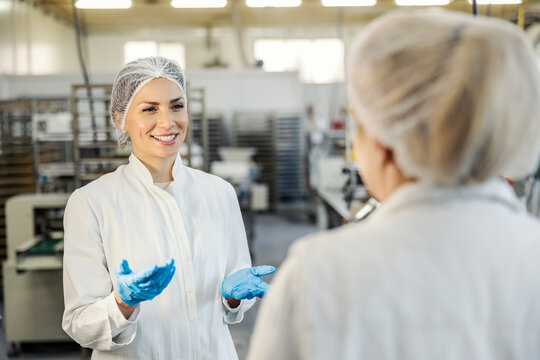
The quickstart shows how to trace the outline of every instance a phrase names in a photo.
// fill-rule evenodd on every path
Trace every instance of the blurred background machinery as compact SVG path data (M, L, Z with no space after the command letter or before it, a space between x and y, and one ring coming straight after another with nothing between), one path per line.
M63 216L65 206L68 198L68 194L37 194L33 195L20 195L11 197L6 204L7 246L8 256L2 267L3 274L5 334L13 355L18 354L21 342L65 341L69 339L62 329L61 324L63 309L62 292Z

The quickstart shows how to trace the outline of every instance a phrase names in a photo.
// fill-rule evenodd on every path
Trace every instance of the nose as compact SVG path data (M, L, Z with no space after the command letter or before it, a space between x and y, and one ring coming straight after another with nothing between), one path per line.
M174 125L174 120L172 114L169 113L171 112L165 111L164 112L160 112L157 125L162 128L167 129L171 129Z

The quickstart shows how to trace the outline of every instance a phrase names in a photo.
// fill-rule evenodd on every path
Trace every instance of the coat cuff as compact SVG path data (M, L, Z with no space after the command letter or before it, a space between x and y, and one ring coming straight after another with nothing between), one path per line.
M137 322L140 312L140 305L137 305L135 309L128 319L126 319L120 310L116 302L114 292L107 297L107 307L108 311L112 342L117 345L126 345L132 342L135 337L137 328Z
M239 323L243 320L244 316L244 312L245 312L255 303L255 299L248 300L246 299L241 300L239 306L235 308L230 307L226 298L222 297L223 311L224 309L223 315L224 321L228 324L234 324Z

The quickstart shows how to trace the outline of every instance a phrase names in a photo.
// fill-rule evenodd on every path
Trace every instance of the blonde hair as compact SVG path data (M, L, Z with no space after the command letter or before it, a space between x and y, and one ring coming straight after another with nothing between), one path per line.
M518 178L531 174L539 165L540 145L540 79L538 61L531 46L521 29L505 21L444 11L423 10L406 13L397 12L384 16L371 23L355 41L349 63L349 100L359 123L368 133L393 150L397 164L404 174L421 180L450 185L462 183L472 180L481 181L500 175Z

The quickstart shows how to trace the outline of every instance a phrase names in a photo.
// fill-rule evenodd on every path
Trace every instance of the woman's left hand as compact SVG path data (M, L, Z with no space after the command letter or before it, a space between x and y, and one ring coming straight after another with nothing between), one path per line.
M247 299L251 299L255 297L263 298L265 292L271 287L259 277L274 273L276 269L272 266L264 265L255 267L238 270L223 281L220 293L224 298L234 298L238 300Z

